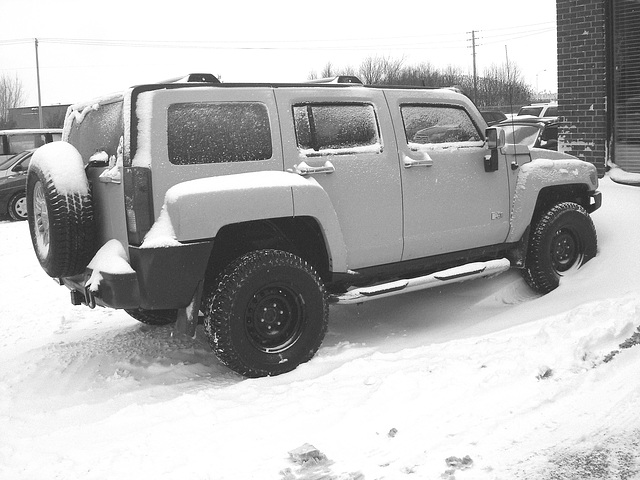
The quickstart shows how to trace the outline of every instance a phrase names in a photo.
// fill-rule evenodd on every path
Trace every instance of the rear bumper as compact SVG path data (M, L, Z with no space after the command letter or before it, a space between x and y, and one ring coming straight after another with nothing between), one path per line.
M129 247L130 262L134 272L121 274L114 274L100 271L101 278L97 290L93 291L86 287L92 273L92 269L87 269L84 274L60 279L61 283L71 290L71 300L74 305L84 304L93 307L97 305L119 309L134 309L138 308L148 310L184 308L189 304L200 280L204 277L212 247L212 242L199 242L172 247L150 248Z

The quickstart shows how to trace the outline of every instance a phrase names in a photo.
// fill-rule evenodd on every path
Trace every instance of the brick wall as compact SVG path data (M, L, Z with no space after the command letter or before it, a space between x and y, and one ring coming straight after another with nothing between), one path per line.
M559 131L559 150L595 164L600 175L603 176L608 153L607 117L606 113L607 91L607 66L605 20L605 0L557 0L558 76L558 100L561 123Z

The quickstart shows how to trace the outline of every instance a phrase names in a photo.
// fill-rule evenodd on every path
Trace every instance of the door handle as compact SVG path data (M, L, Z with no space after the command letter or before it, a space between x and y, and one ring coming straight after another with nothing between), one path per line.
M331 162L327 160L324 165L316 167L308 165L305 161L301 162L292 169L293 173L304 176L310 175L321 174L329 174L335 172L335 168Z
M422 158L415 159L410 157L406 155L403 155L403 163L405 168L418 167L418 166L423 167L429 167L433 166L433 160L424 152L420 152Z

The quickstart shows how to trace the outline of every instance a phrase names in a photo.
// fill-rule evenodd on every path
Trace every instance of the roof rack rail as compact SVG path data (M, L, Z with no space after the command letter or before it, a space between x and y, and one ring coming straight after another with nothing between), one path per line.
M315 79L307 81L306 83L331 84L337 84L335 83L346 84L356 84L363 85L362 81L357 77L352 75L338 75L338 76Z
M208 73L190 73L185 76L177 77L157 82L162 84L167 83L221 83L217 77L212 74Z

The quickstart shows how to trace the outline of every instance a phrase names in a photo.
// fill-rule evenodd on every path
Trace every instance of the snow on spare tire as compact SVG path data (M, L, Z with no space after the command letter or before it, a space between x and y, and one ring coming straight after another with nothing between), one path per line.
M76 148L67 142L58 141L47 144L39 148L34 154L29 168L27 182L27 204L29 228L35 253L43 269L52 277L65 277L83 273L94 253L94 219L91 194L82 159Z

